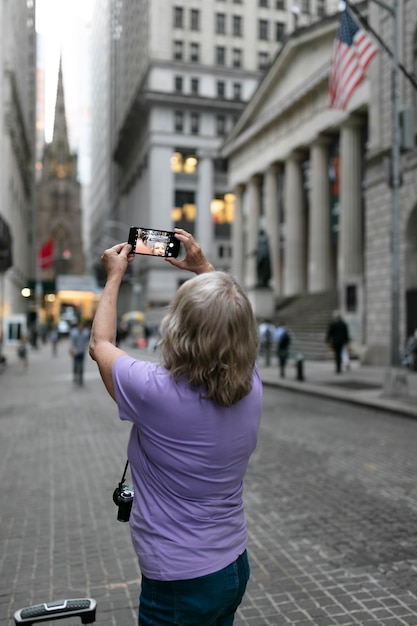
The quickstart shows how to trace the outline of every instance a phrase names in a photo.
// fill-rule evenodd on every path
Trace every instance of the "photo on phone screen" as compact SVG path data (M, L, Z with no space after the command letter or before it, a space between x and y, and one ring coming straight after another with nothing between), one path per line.
M164 257L177 257L180 249L180 242L175 237L174 232L165 230L151 229L140 227L130 227L128 242L132 247L132 252L136 254L140 254Z

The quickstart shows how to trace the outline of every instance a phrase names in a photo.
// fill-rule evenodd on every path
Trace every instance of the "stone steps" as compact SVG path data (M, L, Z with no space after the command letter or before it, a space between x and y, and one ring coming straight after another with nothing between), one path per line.
M306 294L279 300L276 307L273 323L277 325L281 319L285 322L293 336L292 352L301 352L307 360L326 360L332 357L325 342L326 331L334 310L338 307L338 295L336 290L314 294Z

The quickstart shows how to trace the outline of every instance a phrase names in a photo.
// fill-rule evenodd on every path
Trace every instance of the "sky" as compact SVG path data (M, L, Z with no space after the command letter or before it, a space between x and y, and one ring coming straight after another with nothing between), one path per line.
M88 167L87 143L88 137L87 121L89 114L89 106L88 73L89 65L87 45L88 37L88 26L91 21L93 5L93 0L36 0L36 29L43 39L45 62L45 140L51 142L54 116L59 59L62 53L65 103L71 148L79 152L79 166L81 179L88 177L87 171Z

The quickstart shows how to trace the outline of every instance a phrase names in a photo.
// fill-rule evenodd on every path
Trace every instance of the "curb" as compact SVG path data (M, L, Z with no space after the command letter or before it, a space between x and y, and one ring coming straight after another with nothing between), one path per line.
M261 371L260 373L262 382L264 386L274 387L316 396L366 407L386 411L386 412L399 414L408 418L417 419L417 407L412 406L408 406L399 401L386 397L371 398L367 397L354 395L353 393L348 394L336 389L330 389L319 385L306 382L299 382L287 380L285 382L280 380L274 381L264 378Z

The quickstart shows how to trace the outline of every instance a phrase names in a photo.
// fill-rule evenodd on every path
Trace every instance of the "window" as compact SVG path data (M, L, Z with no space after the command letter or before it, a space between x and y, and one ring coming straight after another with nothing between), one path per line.
M192 42L190 46L190 61L195 62L199 62L200 51L199 44L194 42Z
M258 26L259 32L259 39L262 40L268 40L268 22L265 20L259 20Z
M233 55L232 59L232 63L234 68L240 68L242 65L242 50L240 49L233 49L232 53Z
M281 22L277 22L276 25L276 41L279 42L283 42L285 37L285 23Z
M174 7L174 28L183 28L183 19L184 15L183 8L181 7L176 7L178 6Z
M226 117L223 115L217 115L216 120L216 128L217 136L224 136L226 133Z
M197 78L191 78L191 92L193 95L197 95L199 92L199 79Z
M347 285L346 288L346 310L350 312L356 312L358 307L357 286L355 285Z
M236 82L234 83L233 84L233 99L236 100L241 100L242 96L242 87L241 83Z
M268 0L259 0L259 7L266 7L267 9L268 5Z
M174 41L174 59L177 60L182 60L183 58L183 42L181 41Z
M223 259L224 258L228 258L228 259L232 258L232 249L231 245L223 244L218 246L218 254L219 258Z
M176 174L180 173L191 174L196 173L198 166L198 160L195 154L195 151L191 149L176 149L172 154L170 159L171 171Z
M276 9L279 10L285 10L286 8L285 4L285 0L276 0Z
M221 46L217 46L216 49L216 64L219 65L225 65L225 47Z
M217 81L217 96L222 99L225 98L225 82L223 81Z
M175 76L175 92L177 93L181 93L183 90L183 80L182 76Z
M242 17L240 16L233 16L233 36L240 37L242 36Z
M173 212L173 218L174 226L180 228L185 229L188 233L194 234L195 228L196 206L196 195L194 191L179 190L175 190L175 206Z
M325 0L317 0L317 16L321 18L322 18L326 15L326 11Z
M193 112L192 114L191 112L191 134L195 135L199 133L200 117L198 113Z
M216 33L219 34L225 34L226 32L226 17L224 13L216 13Z
M262 69L261 70L266 68L268 64L268 53L264 52L259 52L258 55L258 69Z
M309 0L302 0L301 7L301 12L305 14L310 14L311 12L311 1Z
M191 9L191 30L198 31L200 30L200 11L197 9Z
M183 132L184 126L184 115L182 111L175 111L175 131L178 132Z

